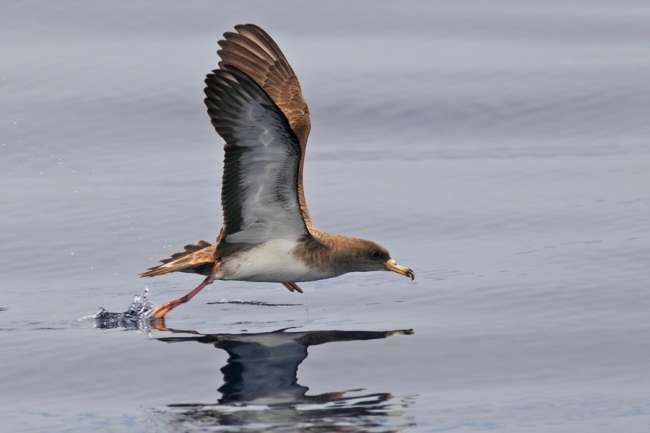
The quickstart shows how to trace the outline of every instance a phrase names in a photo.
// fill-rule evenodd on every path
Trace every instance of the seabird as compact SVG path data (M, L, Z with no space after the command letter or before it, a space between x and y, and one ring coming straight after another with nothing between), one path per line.
M303 173L306 146L310 129L310 116L296 75L279 47L265 31L253 24L235 25L235 32L226 32L219 42L219 68L207 74L204 100L212 124L225 143L225 155L221 196L223 215L223 224L214 244L203 241L190 245L140 275L150 277L175 272L187 272L205 275L205 279L195 288L183 296L158 307L151 314L151 319L160 319L177 306L188 301L214 280L232 280L258 282L279 282L292 292L304 292L297 283L331 278L350 272L387 270L415 279L414 271L397 263L385 248L371 241L323 232L313 225L304 196Z

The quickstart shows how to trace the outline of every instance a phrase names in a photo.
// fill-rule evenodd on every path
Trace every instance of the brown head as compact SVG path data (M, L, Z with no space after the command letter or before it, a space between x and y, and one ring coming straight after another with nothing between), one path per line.
M335 236L330 245L335 264L343 273L350 272L357 272L378 271L382 270L395 272L415 280L415 274L413 270L407 267L398 264L390 255L387 249L374 242L362 239L339 236Z

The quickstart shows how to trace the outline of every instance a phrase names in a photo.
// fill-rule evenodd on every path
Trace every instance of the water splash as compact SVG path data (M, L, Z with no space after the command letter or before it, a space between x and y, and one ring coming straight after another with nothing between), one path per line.
M140 295L135 295L132 302L125 312L118 313L109 311L102 307L98 311L93 317L96 328L108 329L113 328L136 329L142 329L147 327L148 316L152 311L155 305L148 299L149 289L145 287L144 292Z

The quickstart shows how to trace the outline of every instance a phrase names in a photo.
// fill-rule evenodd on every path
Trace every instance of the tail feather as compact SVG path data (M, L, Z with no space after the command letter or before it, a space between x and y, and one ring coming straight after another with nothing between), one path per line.
M165 274L173 272L186 272L197 273L206 275L211 272L215 261L215 246L206 241L202 240L195 245L191 244L185 245L184 251L172 254L171 257L161 260L161 264L150 268L146 271L140 274L141 277L151 277Z

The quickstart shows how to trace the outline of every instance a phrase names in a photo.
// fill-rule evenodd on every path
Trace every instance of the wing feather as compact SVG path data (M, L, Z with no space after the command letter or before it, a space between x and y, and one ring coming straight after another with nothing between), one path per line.
M221 58L219 66L223 68L233 67L252 78L267 94L284 115L297 138L301 148L301 158L299 163L298 184L298 198L300 209L308 229L312 229L310 216L304 194L302 178L306 147L311 126L309 109L303 97L298 78L281 50L274 40L261 28L253 24L235 25L236 32L226 32L223 39L219 42L220 49L218 53Z
M298 178L302 152L297 138L283 113L260 86L251 78L235 68L226 66L209 74L206 79L205 101L212 124L226 142L222 190L222 205L224 217L224 227L221 236L224 242L232 244L252 244L271 239L297 239L309 233L298 201Z
M224 32L224 39L218 42L221 48L218 53L221 58L220 66L232 66L250 76L257 84L263 88L284 114L303 148L305 148L311 126L308 107L304 100L298 79L286 58L274 40L261 28L253 24L235 25L236 32Z

